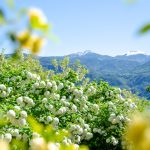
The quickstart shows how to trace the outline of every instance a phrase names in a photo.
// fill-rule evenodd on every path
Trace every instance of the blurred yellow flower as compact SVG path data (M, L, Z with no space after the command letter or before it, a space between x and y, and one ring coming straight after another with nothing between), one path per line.
M9 150L9 147L7 142L1 140L0 143L0 150Z
M30 37L30 32L28 30L24 30L26 31L19 32L16 37L20 44L22 44L22 45L27 42Z
M55 146L57 145L51 142L49 142L47 146L48 148L48 150L59 150L59 147L57 146Z
M39 29L43 28L47 28L48 26L47 18L46 17L42 11L40 9L36 8L30 8L28 11L29 18L31 25L31 27L36 28L41 28Z
M33 46L31 50L32 53L35 54L39 53L41 48L43 47L45 43L45 39L44 38L36 37L33 39Z
M127 148L129 150L129 149L132 150L150 150L150 116L149 116L146 114L136 113L138 114L134 115L131 121L128 125L126 129L125 135L124 138L125 139L127 143L126 142Z
M45 43L45 39L42 37L36 36L38 35L33 35L28 31L22 31L24 32L20 32L17 36L17 39L20 44L20 48L24 48L28 49L34 54L35 54L39 53L41 48L42 48Z
M42 138L36 138L32 140L31 143L31 150L47 150L47 145L44 139Z

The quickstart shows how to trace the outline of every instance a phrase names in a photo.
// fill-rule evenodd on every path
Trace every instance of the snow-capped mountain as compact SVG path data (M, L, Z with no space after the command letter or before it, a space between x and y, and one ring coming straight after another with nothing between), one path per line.
M118 55L113 57L124 56L128 56L137 55L141 55L150 56L148 54L142 51L138 50L133 50L129 51L123 54L124 55ZM69 56L74 57L72 56L76 57L80 56L78 57L83 56L84 56L88 54L91 54L89 55L94 54L102 56L109 56L107 55L103 55L93 52L91 50L87 50L82 52L73 53L69 55L66 56Z
M94 53L90 50L88 50L81 52L73 53L67 56L83 56L89 53Z
M143 55L147 55L145 52L137 50L132 50L130 51L126 52L128 53L123 54L127 56L133 55L137 55L142 54Z
M109 82L111 85L116 86L123 88L131 89L134 93L138 92L140 96L145 96L149 98L150 100L150 94L145 91L146 86L150 85L150 55L146 55L146 54L140 51L131 51L123 55L116 56L114 57L106 55L101 55L90 51L86 51L84 52L76 53L68 55L70 59L70 64L72 64L77 60L79 60L89 71L88 77L92 80L99 80L97 81L103 80ZM53 69L53 66L48 62L52 59L62 60L65 56L61 56L57 57L39 57L39 59L44 68Z

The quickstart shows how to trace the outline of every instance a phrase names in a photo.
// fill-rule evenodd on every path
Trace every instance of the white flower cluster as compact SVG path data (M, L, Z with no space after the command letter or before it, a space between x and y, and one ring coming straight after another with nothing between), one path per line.
M61 115L66 113L68 108L66 107L61 107L57 112L58 115Z
M84 119L81 125L76 124L72 124L70 125L70 129L69 130L72 135L72 141L76 143L80 143L81 141L81 140L85 139L86 140L90 140L93 136L92 132L91 131L91 127L90 129L89 125L84 123Z
M79 89L74 89L73 93L77 98L83 96L83 90L82 89L78 90Z
M58 82L58 86L56 82L52 80L53 81L46 80L48 81L41 81L39 80L35 82L32 87L35 89L33 90L37 89L44 88L48 90L50 90L50 88L53 92L59 90L60 90L64 88L64 84L60 82L59 84Z
M0 135L0 140L5 140L10 143L14 137L15 138L18 140L20 140L27 141L29 137L26 133L21 134L23 133L20 133L19 129L15 128L10 128L8 129L7 129L6 133Z
M120 123L125 120L124 116L122 115L116 115L115 113L111 113L109 118L108 121L109 121L113 124L115 124Z
M13 125L19 126L23 126L27 125L27 121L26 120L27 116L27 112L25 111L21 111L21 109L17 106L16 105L15 110L17 107L17 111L16 109L17 113L13 110L9 110L7 113L7 117Z
M114 146L118 144L118 141L115 137L111 136L111 137L106 139L106 143L112 143Z
M22 106L22 107L26 106L31 107L35 105L34 101L30 98L26 96L24 97L18 97L16 100L18 105Z
M94 86L90 86L87 90L86 92L88 95L92 95L96 93L96 88Z
M40 122L44 122L45 124L49 124L53 125L54 128L55 126L56 130L59 124L59 118L57 117L53 117L49 115L48 116L40 117L39 120Z
M59 83L58 88L58 90L60 90L64 88L64 84L63 83Z
M0 84L0 97L4 98L7 97L8 97L12 90L12 87L5 88L7 87L3 84Z
M93 131L95 133L103 134L103 133L101 129L102 128L94 128Z
M26 72L27 78L31 80L40 80L40 76L36 74L34 74L30 72Z
M95 104L92 104L91 106L91 110L96 113L98 113L99 109L99 105Z

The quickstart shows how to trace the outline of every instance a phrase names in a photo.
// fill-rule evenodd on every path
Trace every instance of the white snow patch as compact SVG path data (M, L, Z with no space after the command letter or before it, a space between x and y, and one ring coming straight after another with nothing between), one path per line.
M127 51L129 52L125 53L126 56L135 55L141 54L146 55L147 55L145 52L137 50L130 50L132 51Z

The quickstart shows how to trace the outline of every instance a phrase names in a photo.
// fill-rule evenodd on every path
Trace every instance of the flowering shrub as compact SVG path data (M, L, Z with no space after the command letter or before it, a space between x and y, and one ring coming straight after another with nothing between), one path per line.
M125 126L126 122L130 121L129 115L138 109L142 110L145 106L144 102L139 100L129 92L122 90L118 88L109 86L107 83L103 82L98 83L94 82L89 82L84 76L87 71L80 65L78 66L74 65L72 68L68 67L68 60L67 58L60 63L59 72L57 74L57 68L54 72L50 71L44 71L41 67L38 62L30 57L15 61L12 58L6 59L1 54L0 63L0 98L1 116L8 122L0 126L0 138L5 140L11 143L12 139L17 139L26 141L30 144L32 140L31 139L36 137L40 139L40 134L39 130L35 131L32 128L29 122L28 116L34 117L37 121L45 126L52 125L56 135L60 135L58 131L63 129L70 134L64 137L59 141L54 142L59 142L64 145L77 144L87 144L92 149L121 149L121 139ZM59 67L58 66L55 60L55 67Z

